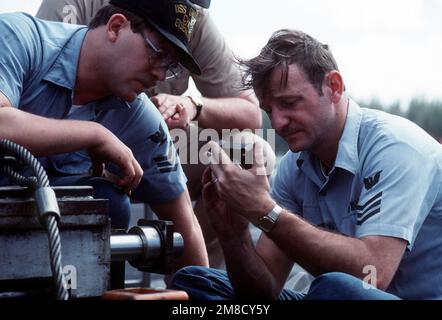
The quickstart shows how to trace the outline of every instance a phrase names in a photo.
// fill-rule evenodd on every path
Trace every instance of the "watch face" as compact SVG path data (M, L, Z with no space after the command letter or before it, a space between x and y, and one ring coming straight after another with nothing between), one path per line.
M263 216L265 217L260 218L259 222L258 227L265 232L269 232L271 230L275 223L276 222L267 216Z
M275 205L275 207L266 215L260 218L257 227L267 233L268 232L273 228L282 210L281 206Z

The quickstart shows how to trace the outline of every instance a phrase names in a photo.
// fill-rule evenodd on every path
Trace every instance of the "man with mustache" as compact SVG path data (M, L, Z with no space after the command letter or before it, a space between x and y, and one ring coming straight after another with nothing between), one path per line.
M280 162L271 190L263 171L262 147L255 143L255 165L249 170L243 170L232 164L216 143L210 142L212 165L205 173L203 194L206 205L212 208L210 217L226 256L227 272L199 267L187 267L177 272L172 282L175 288L186 290L192 299L266 298L271 299L442 299L442 235L442 146L420 128L406 119L375 110L361 108L347 96L342 75L328 46L300 31L280 30L275 32L257 57L243 63L246 70L246 83L255 90L262 109L270 116L272 126L288 143L290 150ZM282 288L295 261L316 277L307 293ZM256 246L252 243L248 228L249 221L264 231Z
M196 17L196 8L186 0L142 0L130 1L112 0L109 5L98 12L91 23L90 28L46 21L21 13L0 14L0 28L2 36L0 40L0 93L2 106L18 108L22 111L49 118L77 120L77 124L86 121L98 123L109 130L129 148L144 172L142 176L140 167L138 177L142 180L124 189L102 176L91 176L90 171L102 172L104 167L94 168L87 152L83 151L40 158L48 173L51 185L93 185L96 198L108 198L112 228L128 228L130 209L129 195L134 199L147 200L161 219L172 220L185 240L184 254L177 260L175 267L191 264L208 265L207 255L200 227L194 215L186 185L186 180L166 125L160 113L143 92L157 82L174 78L187 68L198 74L200 69L187 47ZM104 172L115 181L125 174L115 164L107 163ZM10 138L14 140L21 132L15 132ZM113 162L121 165L122 157ZM66 147L65 152L73 150ZM178 27L177 20L182 22Z

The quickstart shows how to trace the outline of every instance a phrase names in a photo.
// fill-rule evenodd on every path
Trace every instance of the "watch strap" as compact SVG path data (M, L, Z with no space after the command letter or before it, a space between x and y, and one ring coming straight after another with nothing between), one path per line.
M270 212L259 219L257 226L259 228L266 233L270 232L273 228L277 221L281 212L282 212L282 208L278 205L276 204Z
M202 99L198 97L188 96L187 96L194 105L196 108L196 114L194 118L192 119L193 121L198 119L199 115L200 116L203 105Z

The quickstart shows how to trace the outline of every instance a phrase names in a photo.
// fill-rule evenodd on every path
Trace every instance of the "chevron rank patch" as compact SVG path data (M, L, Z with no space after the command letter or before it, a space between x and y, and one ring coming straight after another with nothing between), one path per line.
M375 195L370 199L363 205L350 204L353 210L354 208L357 212L357 225L359 226L369 219L378 214L381 212L381 208L382 198L383 192L379 192L379 193Z
M161 156L154 158L154 160L161 174L162 173L166 173L173 172L177 171L178 167L177 156L176 151L173 145L173 141L170 141L168 149L168 155L166 156Z

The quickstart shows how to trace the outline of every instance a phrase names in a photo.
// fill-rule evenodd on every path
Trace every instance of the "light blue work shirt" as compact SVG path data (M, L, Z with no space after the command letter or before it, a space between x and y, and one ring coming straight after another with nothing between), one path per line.
M186 180L166 125L157 109L143 93L131 103L127 103L114 96L76 108L72 108L72 93L74 89L81 47L87 31L87 27L44 21L22 13L0 14L0 90L9 100L13 107L38 115L51 118L85 120L98 122L110 130L130 148L144 171L142 181L133 194L133 198L147 203L160 203L175 199L185 190ZM92 165L86 150L74 153L57 155L39 159L50 172L60 174L86 174ZM105 167L113 172L118 173L116 166L109 165Z
M359 238L367 236L388 236L406 240L408 245L398 269L387 291L405 299L442 299L442 146L420 128L406 119L375 110L361 108L350 100L344 131L339 143L336 161L328 176L322 172L317 158L310 152L293 153L289 151L282 159L273 181L272 195L278 204L299 215L313 224L353 237Z

